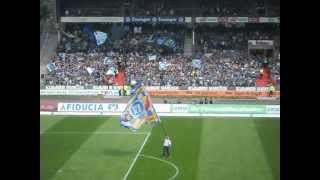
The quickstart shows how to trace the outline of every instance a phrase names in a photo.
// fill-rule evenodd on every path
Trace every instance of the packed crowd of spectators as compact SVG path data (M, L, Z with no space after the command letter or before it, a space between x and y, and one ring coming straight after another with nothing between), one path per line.
M57 69L47 74L45 85L105 85L109 83L106 81L107 73L111 66L117 67L114 70L116 74L120 64L125 67L126 77L126 84L130 84L131 80L137 80L148 86L203 86L214 87L218 86L235 87L251 87L255 86L255 81L258 76L263 64L267 60L271 68L271 72L276 78L280 77L280 60L267 59L262 56L248 56L247 52L235 51L217 51L208 57L202 56L202 64L201 68L194 68L192 61L193 58L178 54L167 56L159 56L154 60L150 60L148 56L137 53L129 53L125 55L118 53L83 53L61 54L55 57L52 61L55 65ZM113 65L107 65L104 61L107 56L113 58ZM159 62L166 62L167 66L166 70L159 70ZM89 67L96 70L90 74L87 69Z
M137 33L130 31L126 32L118 39L113 38L110 29L103 30L108 33L108 40L102 45L97 47L96 42L80 27L75 26L62 31L62 36L61 43L58 48L57 55L50 60L54 67L48 73L44 79L44 85L113 85L112 78L121 68L125 68L126 78L126 84L130 84L131 80L138 80L149 86L196 86L215 87L219 86L234 87L253 87L258 77L264 63L268 63L271 71L271 79L280 80L280 58L274 58L270 56L248 53L247 44L247 39L273 39L273 35L264 31L247 31L247 29L222 29L208 30L204 28L197 31L197 44L201 49L192 57L183 55L183 48L184 34L183 30L176 32L160 28L156 31L144 31ZM176 36L177 38L178 51L171 53L163 53L163 49L149 43L148 40L156 34L160 34ZM193 59L201 59L201 67L195 67Z

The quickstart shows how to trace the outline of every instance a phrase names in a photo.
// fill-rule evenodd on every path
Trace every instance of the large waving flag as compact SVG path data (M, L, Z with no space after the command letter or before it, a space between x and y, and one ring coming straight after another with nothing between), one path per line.
M124 127L134 130L136 130L140 128L142 124L148 123L149 124L155 124L160 122L160 119L157 114L152 104L150 97L143 86L142 86L137 89L137 90L133 97L129 101L127 106L124 111L120 116L120 124Z

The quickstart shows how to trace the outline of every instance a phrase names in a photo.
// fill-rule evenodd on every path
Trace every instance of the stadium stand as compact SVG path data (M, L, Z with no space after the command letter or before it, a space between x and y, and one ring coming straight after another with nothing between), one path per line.
M68 86L77 85L118 85L129 84L133 80L138 80L149 86L208 87L218 87L223 86L229 89L237 87L245 87L266 86L271 83L279 85L280 79L280 45L279 24L269 23L228 23L192 24L166 23L160 24L150 23L64 23L60 30L61 37L57 50L57 54L50 59L50 68L42 83L49 86L62 85ZM182 1L152 0L147 2L142 0L135 2L123 0L117 2L96 0L92 1L77 0L77 4L72 0L67 0L62 3L62 16L147 16L191 16L194 20L196 16L231 17L253 17L278 15L279 4L275 1L244 0L238 1L232 0L222 1L216 0L212 1L202 0L198 4L193 0ZM259 41L271 41L275 45L270 49L250 49L250 40ZM104 44L97 46L93 32L100 31L107 34L107 39ZM192 47L191 55L184 54L185 47ZM192 37L195 43L190 45ZM194 29L194 36L190 35Z

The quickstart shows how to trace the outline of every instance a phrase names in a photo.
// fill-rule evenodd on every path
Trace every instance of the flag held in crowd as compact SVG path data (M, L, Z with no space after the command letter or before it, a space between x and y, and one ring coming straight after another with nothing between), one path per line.
M104 43L107 39L107 33L101 32L102 31L97 31L95 32L94 33L94 37L95 35L96 42L98 46Z
M149 55L148 58L150 61L155 60L156 60L157 56L155 55Z
M56 67L54 63L49 63L48 65L47 63L47 68L49 72L51 72L57 69L56 68Z
M192 62L193 67L196 68L201 69L202 63L201 59L193 59Z
M164 61L165 62L159 62L159 70L167 70L167 67L170 65L168 63Z
M86 68L87 72L91 75L94 71L94 68L88 67Z
M142 86L137 89L137 90L134 96L129 101L127 106L124 111L120 116L120 122L121 126L134 130L140 129L141 125L142 125L146 123L151 124L159 123L161 121L160 120L152 104L150 96L148 94L143 86Z

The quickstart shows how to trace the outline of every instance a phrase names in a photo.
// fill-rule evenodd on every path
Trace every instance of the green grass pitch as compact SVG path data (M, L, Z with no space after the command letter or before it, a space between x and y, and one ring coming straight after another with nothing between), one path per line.
M41 116L40 123L40 180L123 180L124 176L128 174L127 180L166 180L170 179L189 180L280 180L280 118L236 118L172 117L162 117L162 122L171 137L173 145L171 157L167 158L161 157L162 143L164 136L161 126L157 125L153 129L148 125L144 125L142 129L136 132L120 127L117 117L55 116ZM137 155L141 148L141 154ZM149 131L151 135L147 138ZM143 142L146 142L142 148Z

